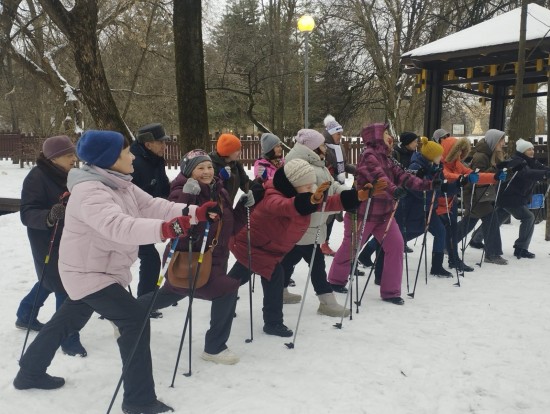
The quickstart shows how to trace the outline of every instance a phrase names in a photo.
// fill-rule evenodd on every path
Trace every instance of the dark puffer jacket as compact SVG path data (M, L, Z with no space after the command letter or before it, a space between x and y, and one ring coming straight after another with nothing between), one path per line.
M239 288L239 281L227 276L227 264L229 256L229 240L234 230L234 212L227 192L224 188L220 179L214 176L214 184L211 186L200 183L201 191L197 196L181 192L188 179L180 173L172 183L169 200L180 203L200 205L211 200L220 202L223 210L222 226L217 243L212 254L212 267L209 281L203 286L195 290L195 297L207 300L211 300L235 291ZM193 251L198 252L201 248L206 223L202 222L195 226L193 232L194 238ZM217 232L220 222L215 222L211 224L206 246L210 246ZM179 239L177 250L183 252L188 252L189 236ZM166 286L179 294L188 295L189 290L171 286L167 278ZM168 243L165 253L165 258L170 247Z
M135 157L133 164L134 169L132 182L147 193L154 197L167 198L170 192L170 184L165 169L165 161L163 157L160 157L150 151L141 143L135 142L131 145L130 150Z
M252 184L252 182L246 173L242 164L237 161L226 162L225 158L220 156L215 150L208 155L211 157L216 177L219 177L219 172L227 166L229 166L231 170L231 177L223 182L223 186L227 191L232 204L240 187L241 191L247 192Z
M37 161L37 166L32 169L26 177L22 185L20 215L22 223L26 226L37 276L39 277L44 267L43 285L48 291L66 293L60 278L58 267L59 253L59 245L63 229L63 219L59 222L48 265L44 266L45 257L48 252L50 239L55 228L47 227L47 217L52 206L60 202L60 198L67 190L67 173L56 166L41 154Z
M412 151L405 147L400 144L395 147L395 148L392 154L392 155L404 168L408 169L411 163L411 162L413 155L417 153L416 151Z
M534 187L537 181L541 180L550 175L550 169L534 158L531 158L522 153L516 152L510 161L510 167L519 165L524 167L512 178L514 174L510 175L509 185L503 182L503 188L498 200L498 205L502 207L518 207L526 205L529 201Z

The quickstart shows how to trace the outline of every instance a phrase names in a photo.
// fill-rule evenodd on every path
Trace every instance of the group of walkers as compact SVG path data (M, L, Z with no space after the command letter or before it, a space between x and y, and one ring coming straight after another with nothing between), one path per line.
M48 137L36 165L24 180L20 217L27 228L39 281L22 301L17 313L16 327L39 332L22 357L14 384L17 389L55 389L64 385L64 379L46 374L59 346L68 355L88 356L78 336L94 311L113 324L122 359L124 391L122 409L126 413L160 413L174 410L156 398L150 347L150 318L162 318L162 310L186 298L195 298L211 301L210 329L206 332L202 360L231 365L240 360L228 347L240 287L259 275L263 292L263 331L270 336L291 337L294 332L284 324L284 304L300 303L304 298L289 291L296 265L303 259L310 265L308 277L319 301L318 314L336 317L347 317L350 310L338 303L335 293L346 293L350 276L360 274L352 265L356 254L365 266L375 266L375 282L385 303L404 304L401 292L405 243L428 232L433 235L431 275L449 277L453 275L442 267L446 250L451 268L466 272L474 269L464 264L458 245L481 219L482 224L471 241L486 250L485 262L505 265L499 227L509 214L523 221L513 252L518 259L535 257L528 250L535 218L526 206L534 184L550 171L533 158L532 143L518 140L516 155L505 161L502 151L504 132L491 129L472 151L468 139L451 137L445 130L436 130L431 140L422 139L410 132L401 134L396 146L387 124L371 124L360 132L364 148L358 165L349 164L340 145L343 127L329 114L322 133L308 128L298 131L293 148L283 158L283 144L277 135L266 133L261 136L261 158L254 163L254 179L249 178L240 160L241 141L233 134L221 134L213 152L195 149L182 156L179 175L170 183L165 171L164 153L167 137L161 124L150 124L139 129L132 145L119 132L87 130L74 145L67 136ZM210 266L200 285L194 278L189 264L188 283L182 285L174 264L201 251L201 264ZM47 324L38 322L37 312L52 291L56 296L56 312ZM334 220L344 221L344 240L335 253L328 244ZM138 257L140 262L137 298L130 292L131 266ZM154 244L168 241L162 260ZM354 185L346 186L346 173L355 175ZM458 194L465 214L458 222ZM335 255L327 272L326 255ZM167 267L173 269L159 289ZM230 252L237 261L229 270ZM73 169L77 156L84 165ZM463 162L468 156L473 160L468 168ZM357 233L357 223L361 223L362 234Z

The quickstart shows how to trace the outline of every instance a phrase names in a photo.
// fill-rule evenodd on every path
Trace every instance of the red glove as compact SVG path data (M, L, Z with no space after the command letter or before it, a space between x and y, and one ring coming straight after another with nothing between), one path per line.
M162 223L161 231L163 239L171 239L179 237L184 236L191 225L190 223L191 217L187 216L180 216L170 220L172 221Z
M197 220L202 222L209 221L211 222L216 221L222 216L222 212L217 202L210 201L203 204L196 209L196 216ZM214 213L218 215L214 220L209 215L209 213Z

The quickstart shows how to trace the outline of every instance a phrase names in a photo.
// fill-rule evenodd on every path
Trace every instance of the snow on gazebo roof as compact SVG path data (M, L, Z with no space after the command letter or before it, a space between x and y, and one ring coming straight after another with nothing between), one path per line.
M493 46L510 44L517 45L519 38L521 14L521 8L517 8L488 20L415 49L403 54L402 58L414 59L419 58L423 60L430 56L446 53L451 53L489 48ZM531 2L528 6L526 37L527 42L545 38L550 32L550 10Z

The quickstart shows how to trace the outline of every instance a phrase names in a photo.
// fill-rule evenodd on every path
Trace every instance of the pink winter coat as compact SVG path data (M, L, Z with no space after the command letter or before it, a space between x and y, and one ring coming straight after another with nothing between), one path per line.
M181 215L185 204L179 204L152 197L130 182L132 176L120 174L93 166L84 165L81 169L72 169L68 177L68 187L71 192L65 215L65 225L60 245L59 256L59 267L61 279L70 299L78 300L117 282L126 288L132 280L130 268L137 258L139 246L163 241L161 235L161 223ZM194 219L196 206L191 206L190 214Z
M281 159L281 163L279 167L277 167L270 162L270 161L264 158L260 158L255 161L254 166L254 177L258 177L259 175L259 168L260 166L264 167L267 171L267 175L266 179L273 179L273 177L278 168L284 166L285 159Z
M384 142L383 135L386 128L385 124L372 124L362 130L362 136L363 142L366 147L357 166L357 183L359 188L376 180L384 180L387 184L386 192L382 195L373 197L368 215L367 221L372 222L383 222L388 219L392 210L394 203L393 194L396 188L406 182L406 188L418 191L426 191L431 189L431 181L421 179L413 175L408 173L388 156L389 149ZM359 214L364 215L367 202L363 202L359 209Z

